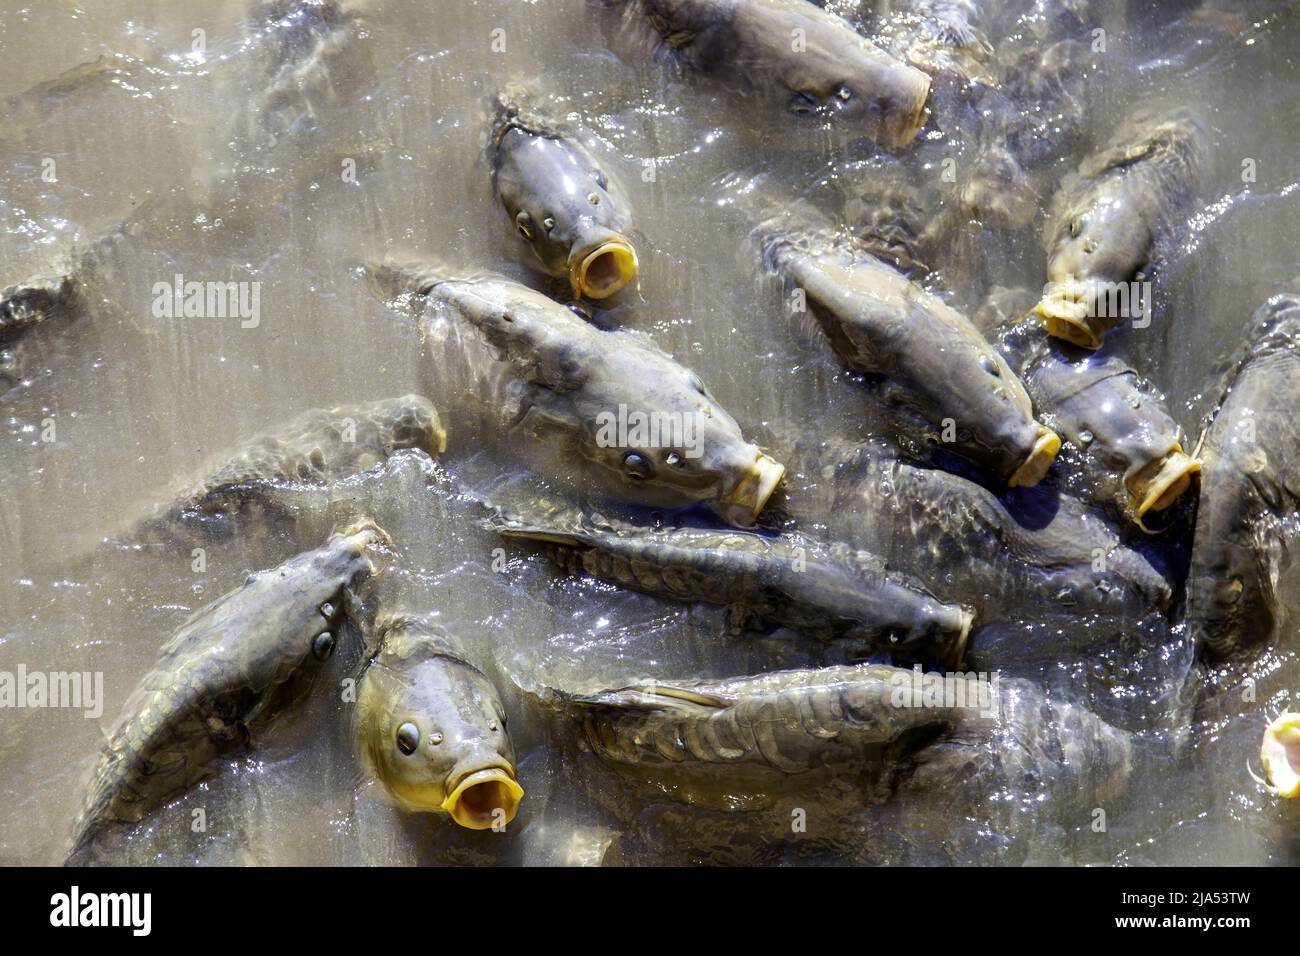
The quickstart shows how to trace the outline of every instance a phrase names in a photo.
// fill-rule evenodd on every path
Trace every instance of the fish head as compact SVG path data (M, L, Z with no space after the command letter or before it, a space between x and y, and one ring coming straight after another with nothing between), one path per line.
M384 570L394 547L388 534L368 519L364 519L335 534L322 547L298 556L271 570L251 575L244 586L264 593L266 600L259 605L265 613L266 627L284 627L301 635L302 643L295 653L300 662L323 662L331 657L338 639L338 629L346 614L355 614L357 607L356 587L366 579ZM276 642L265 642L266 656L245 662L253 671L272 664L272 659L282 654ZM291 605L283 604L284 595L292 597Z
M400 807L415 812L446 812L458 825L471 829L500 828L514 820L524 793L516 779L514 750L507 728L506 713L495 687L481 672L463 660L434 651L388 649L363 677L356 710L367 764Z
M609 298L639 277L639 261L628 234L625 206L605 172L591 156L571 142L513 127L502 136L498 149L495 175L497 192L520 237L529 244L547 273L568 279L575 295L595 299Z
M599 375L587 380L584 420L590 424L586 453L614 478L624 498L653 506L674 507L708 502L725 520L740 526L751 526L781 481L785 467L745 439L736 420L717 403L696 374L652 350L631 346L618 348Z

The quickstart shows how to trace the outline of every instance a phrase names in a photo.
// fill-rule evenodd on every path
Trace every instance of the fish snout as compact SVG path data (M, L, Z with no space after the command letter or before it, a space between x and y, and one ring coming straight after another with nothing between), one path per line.
M501 827L513 821L525 793L516 780L514 767L497 755L490 755L480 759L461 761L448 776L442 809L460 826L477 830Z
M725 520L740 526L749 526L753 524L778 486L785 472L785 466L753 446L749 446L754 456L732 472L738 471L739 475L729 488L725 488L716 507L719 513Z
M569 278L574 294L597 300L612 296L639 278L639 261L634 247L627 238L615 232L603 228L583 230L575 240L568 260Z

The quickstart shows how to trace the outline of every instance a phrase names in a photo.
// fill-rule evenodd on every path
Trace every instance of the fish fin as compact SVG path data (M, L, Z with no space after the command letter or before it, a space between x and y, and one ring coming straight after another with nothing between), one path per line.
M582 707L615 708L623 710L662 711L671 709L686 710L698 708L723 709L733 705L734 700L725 696L698 691L690 688L671 684L649 683L599 692L595 694L569 697L569 703Z

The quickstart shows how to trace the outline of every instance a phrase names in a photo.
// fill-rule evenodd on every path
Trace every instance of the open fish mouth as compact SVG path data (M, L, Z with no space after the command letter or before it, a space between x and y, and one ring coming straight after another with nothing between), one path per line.
M1161 511L1171 506L1189 487L1192 476L1201 470L1201 461L1183 453L1180 445L1175 444L1173 449L1162 458L1146 466L1126 484L1130 497L1129 506L1136 519L1140 519L1149 511Z
M1056 285L1033 309L1033 313L1039 316L1049 334L1079 347L1095 351L1102 343L1102 335L1105 329L1104 320L1096 315L1094 305L1085 285L1075 282L1064 282Z
M723 516L742 524L753 524L778 486L785 472L785 466L771 457L756 449L754 462L726 496L722 497Z
M611 297L639 277L639 263L634 247L624 239L613 239L604 242L585 254L575 258L570 267L570 281L575 293L591 299L602 299Z
M1281 715L1269 724L1263 738L1260 755L1267 786L1280 797L1293 799L1300 796L1300 713L1289 712Z
M1061 447L1061 439L1050 429L1040 425L1038 436L1030 453L1025 460L1008 479L1008 484L1013 487L1032 487L1041 481L1055 459Z
M442 807L459 826L479 830L509 824L515 817L524 794L522 787L515 780L513 772L505 768L495 767L470 773L461 778L442 803Z

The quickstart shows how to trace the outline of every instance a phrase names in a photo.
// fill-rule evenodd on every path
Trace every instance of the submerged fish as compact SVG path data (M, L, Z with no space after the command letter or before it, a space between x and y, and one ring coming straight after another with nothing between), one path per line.
M1202 163L1204 132L1198 120L1183 115L1146 127L1099 154L1086 159L1058 191L1050 221L1047 246L1049 258L1047 291L1035 309L1051 334L1084 348L1097 349L1105 333L1125 318L1139 316L1138 305L1150 310L1150 296L1133 287L1134 278L1143 278L1193 196Z
M1018 322L1003 332L1003 348L1019 371L1040 414L1081 452L1101 494L1114 500L1126 516L1140 525L1148 512L1166 509L1190 486L1191 477L1200 470L1201 462L1183 452L1181 429L1172 418L1160 393L1122 358L1106 350L1089 352L1052 337L1035 324Z
M88 799L78 820L69 862L81 861L102 833L116 823L134 823L213 773L212 759L248 744L260 729L306 690L335 647L338 630L356 600L355 587L378 569L376 555L392 545L385 533L366 519L335 535L320 548L299 555L270 570L250 576L243 585L195 613L162 648L157 661L129 697L95 769Z
M940 602L918 585L886 573L878 560L845 547L828 547L796 531L772 537L737 531L721 531L686 527L658 530L588 516L566 507L559 512L518 518L495 514L487 524L503 535L547 542L554 560L567 569L580 569L602 580L672 599L727 605L736 633L752 625L781 625L826 639L865 639L900 661L954 665L961 661L974 616L959 606Z
M0 294L0 386L12 385L22 377L24 364L22 360L23 339L35 328L71 316L77 304L78 286L70 275L37 276L4 289Z
M528 113L515 102L503 99L498 106L490 146L493 183L498 198L511 218L518 235L529 244L548 274L568 279L574 295L605 300L638 278L638 256L628 236L630 222L625 199L594 158L576 141L539 116Z
M257 438L188 491L138 526L132 537L225 538L263 518L275 516L285 506L276 501L276 492L294 486L320 486L370 469L401 449L415 448L434 456L446 450L446 435L435 407L426 399L414 394L326 410L316 409L301 414L276 431Z
M874 443L810 442L798 449L792 460L792 473L813 476L817 483L809 490L793 486L787 507L793 513L811 512L826 522L836 538L877 553L919 578L937 594L960 593L975 608L982 623L1019 617L1026 606L1077 613L1095 612L1133 615L1168 606L1172 590L1163 573L1144 554L1126 545L1102 515L1065 493L1022 493L1013 501L1005 501L978 484L950 472L908 464Z
M544 703L570 721L592 753L649 782L655 792L707 806L745 806L745 798L816 786L801 778L819 771L873 771L878 785L874 799L887 799L894 791L929 791L955 798L968 811L988 816L987 794L1001 786L1040 802L1048 798L1091 806L1124 790L1132 767L1133 749L1129 736L1074 705L1050 700L1031 682L969 674L924 674L920 671L864 664L779 672L715 681L655 682L585 694L544 691Z
M505 379L501 419L510 436L524 435L538 442L537 446L595 466L594 474L626 500L656 506L677 507L707 502L733 524L752 525L780 481L785 467L745 440L735 420L717 404L698 377L635 332L601 330L582 320L566 307L525 286L500 278L456 279L433 270L378 268L371 273L383 290L415 292L437 306L447 307L474 329L493 354Z
M965 317L878 258L841 243L767 224L758 229L770 266L802 292L808 309L815 315L840 357L855 371L882 376L901 388L933 425L952 432L950 439L956 448L991 469L1013 486L1033 486L1043 478L1060 448L1060 438L1034 418L1030 397L1013 371Z
M502 828L514 819L524 792L516 781L514 750L507 728L506 712L495 687L483 673L467 660L461 644L427 616L395 615L377 620L378 651L359 680L355 723L365 764L401 808L417 812L446 812L457 824L471 829Z
M1271 641L1277 629L1277 597L1274 591L1300 499L1300 297L1279 294L1258 310L1254 318L1254 332L1204 435L1201 452L1204 462L1187 589L1187 618L1194 637L1214 655L1224 655L1248 645Z
M910 144L923 124L931 79L923 72L895 59L858 34L842 19L803 0L635 0L635 4L650 19L668 46L689 66L761 90L774 87L787 92L796 112L822 112L859 129L879 145L892 150Z

